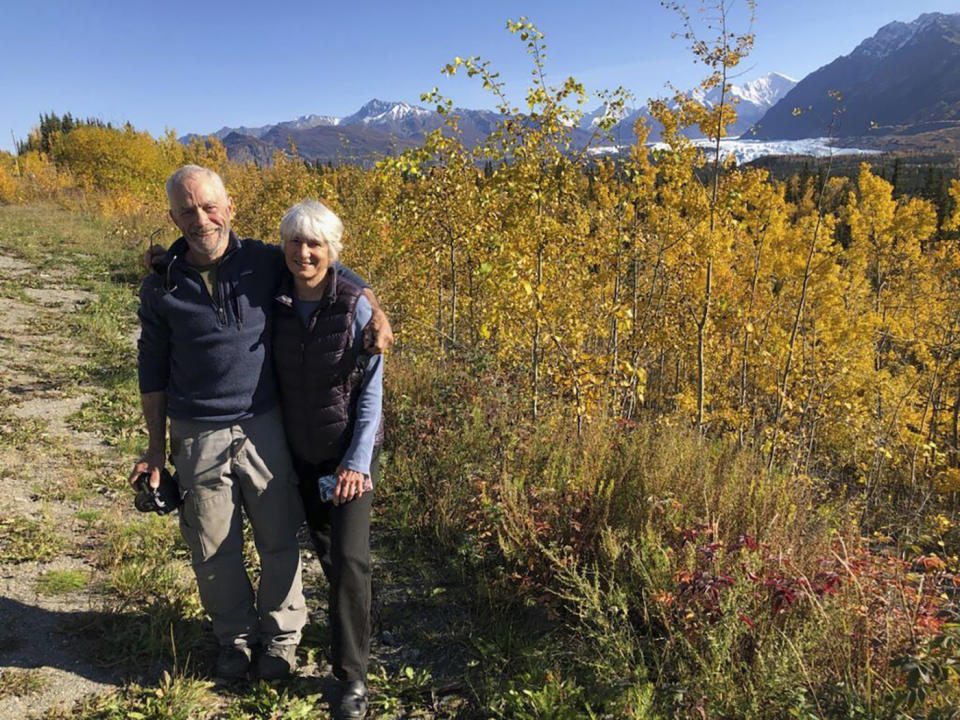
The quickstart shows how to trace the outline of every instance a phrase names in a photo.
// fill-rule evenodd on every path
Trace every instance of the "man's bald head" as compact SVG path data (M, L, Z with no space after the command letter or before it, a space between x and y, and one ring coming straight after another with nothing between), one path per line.
M198 176L201 176L209 180L215 190L220 193L224 201L229 197L222 179L219 174L207 168L193 164L188 164L177 169L166 181L166 192L168 200L168 204L172 209L173 205L174 189L182 185L187 179Z

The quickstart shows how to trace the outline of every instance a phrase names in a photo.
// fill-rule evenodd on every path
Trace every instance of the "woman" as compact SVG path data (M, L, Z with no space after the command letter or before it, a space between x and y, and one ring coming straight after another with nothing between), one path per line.
M377 484L379 449L382 437L382 356L363 354L362 334L373 313L359 285L330 269L342 250L343 225L337 216L319 201L304 201L287 210L279 227L288 272L277 298L273 335L273 351L286 433L298 474L311 535L328 582L333 671L342 688L337 717L362 718L366 713L367 698L366 677L370 638L370 581L369 532L372 489ZM321 498L321 479L332 474L336 479L332 500Z

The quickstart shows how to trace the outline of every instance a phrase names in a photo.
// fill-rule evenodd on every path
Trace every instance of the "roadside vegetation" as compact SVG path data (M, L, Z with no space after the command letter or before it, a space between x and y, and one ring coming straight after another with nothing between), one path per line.
M678 94L675 105L653 104L669 149L650 154L642 145L616 164L569 153L569 129L586 92L573 79L551 86L544 78L544 37L524 19L507 26L530 52L534 73L522 119L486 60L456 57L445 70L475 77L497 96L504 122L484 145L468 151L460 141L452 101L427 94L451 120L421 148L368 169L313 167L289 153L265 168L231 163L213 138L182 147L173 138L80 123L66 131L50 121L18 155L0 157L0 216L3 251L43 267L52 246L76 263L72 281L97 298L62 321L88 350L74 380L97 390L70 421L75 430L96 431L126 458L142 449L132 338L139 255L150 242L170 242L161 182L178 165L193 161L221 171L238 209L234 224L241 234L275 240L278 220L289 204L314 196L334 206L347 225L344 260L370 280L391 316L398 338L387 373L388 442L376 516L388 566L402 568L382 581L390 593L404 588L439 619L456 607L456 622L416 629L421 661L387 661L373 668L374 709L380 717L625 718L946 718L960 715L960 639L956 605L960 547L960 182L939 203L901 193L864 165L855 179L811 174L782 181L706 157L679 130L694 123L718 139L732 116L730 104L707 111ZM233 692L213 687L194 659L210 652L181 541L170 519L130 517L119 476L99 480L117 496L116 504L76 516L97 535L90 552L109 610L90 631L95 651L126 667L162 667L159 681L88 700L48 717L305 717L321 706L322 688L302 681ZM46 560L59 551L55 532L39 517L0 523L3 561ZM692 44L713 85L726 82L753 40L730 32L723 15L718 36ZM302 651L307 659L323 652L323 628L313 627ZM24 443L32 434L3 421L2 443ZM83 581L47 574L47 589ZM694 41L704 29L680 13ZM624 97L607 95L613 111Z

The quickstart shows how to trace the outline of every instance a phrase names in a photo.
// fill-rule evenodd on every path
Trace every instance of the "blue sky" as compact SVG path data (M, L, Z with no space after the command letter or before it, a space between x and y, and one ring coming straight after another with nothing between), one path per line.
M224 1L151 3L132 0L122 6L112 0L16 0L3 11L4 33L0 48L0 149L12 150L12 135L23 139L42 111L53 111L132 125L158 135L170 127L178 133L215 131L224 125L262 125L313 113L342 116L353 112L372 97L418 103L420 94L436 85L462 107L492 107L494 101L473 81L443 78L438 70L455 56L482 55L501 73L515 102L521 102L530 67L521 42L504 30L506 19L526 15L546 34L548 79L557 82L571 74L592 90L622 85L642 99L662 94L667 80L684 89L704 75L682 42L670 36L681 28L679 18L655 0L480 2L335 2L311 0L262 2ZM758 0L755 50L744 64L744 81L774 70L799 78L843 54L890 20L910 21L925 11L960 12L960 0Z

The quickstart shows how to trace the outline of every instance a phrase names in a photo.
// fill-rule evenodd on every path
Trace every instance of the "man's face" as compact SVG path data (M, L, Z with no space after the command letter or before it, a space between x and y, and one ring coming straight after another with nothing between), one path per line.
M185 238L189 246L188 260L198 265L209 264L219 259L227 249L232 213L232 200L223 193L212 179L202 173L188 176L172 188L170 216Z

